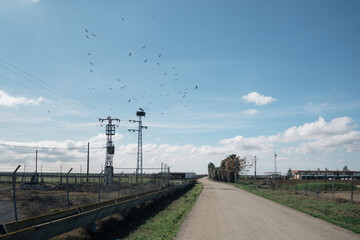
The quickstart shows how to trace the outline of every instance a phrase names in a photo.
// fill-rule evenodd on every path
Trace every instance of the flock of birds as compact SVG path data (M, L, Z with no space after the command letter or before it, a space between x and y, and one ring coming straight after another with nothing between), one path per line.
M187 98L189 94L189 88L195 91L199 90L199 86L193 83L191 87L187 87L182 89L178 89L176 83L180 80L176 65L169 65L172 67L168 67L160 74L162 75L161 82L156 81L151 83L151 87L158 86L156 92L161 92L158 96L159 98L172 97L171 99L164 99L157 101L154 99L154 95L149 96L148 92L143 89L137 89L138 94L134 94L126 99L127 104L128 103L136 102L139 98L143 98L140 104L145 106L145 110L148 110L154 101L165 105L161 107L160 115L164 115L168 109L168 105L172 105L174 100L177 101L183 100ZM108 83L107 88L108 91L120 91L124 96L126 91L132 83L124 80L120 77L115 77L115 79ZM103 75L103 72L97 70L95 56L92 51L88 51L87 54L89 65L89 70L90 74L98 74ZM101 39L97 34L90 32L88 28L84 28L85 39L95 44L97 48L101 47L100 41ZM151 62L156 66L161 66L162 53L158 53L151 61L149 57L144 57L141 64L150 64ZM134 60L134 54L137 58L142 55L138 53L143 52L149 46L145 45L139 48L139 52L133 50L128 50L127 56L130 61ZM96 91L96 87L91 87L87 89L91 92ZM188 107L186 103L182 102L184 109ZM125 20L122 16L121 20L125 22ZM165 86L169 86L167 90L165 90ZM156 17L153 14L152 17ZM151 79L153 77L147 77ZM112 111L112 108L108 109ZM183 85L184 83L178 85Z

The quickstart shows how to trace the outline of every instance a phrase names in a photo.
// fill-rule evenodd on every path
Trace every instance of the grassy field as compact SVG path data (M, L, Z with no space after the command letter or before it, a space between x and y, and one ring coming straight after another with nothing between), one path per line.
M313 197L305 196L294 192L282 191L276 191L268 189L261 188L256 184L231 184L237 187L263 197L303 212L350 230L356 233L360 233L360 206L357 204L351 202L341 203L335 201L327 200L323 200L317 199Z
M175 201L166 208L160 212L155 216L147 220L145 224L141 225L137 230L131 233L128 237L124 238L128 240L147 239L151 239L155 240L162 239L174 239L182 224L185 218L195 203L202 189L202 185L196 184L193 188L184 195Z

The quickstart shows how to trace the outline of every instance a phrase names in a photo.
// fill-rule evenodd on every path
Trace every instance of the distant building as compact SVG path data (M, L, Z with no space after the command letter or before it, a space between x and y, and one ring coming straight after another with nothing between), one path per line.
M334 179L348 179L352 177L355 179L360 179L360 171L327 171L307 170L293 170L292 173L294 174L294 178L297 179Z
M196 173L192 172L171 172L171 177L174 179L183 179L187 180L190 179L194 179L196 177Z

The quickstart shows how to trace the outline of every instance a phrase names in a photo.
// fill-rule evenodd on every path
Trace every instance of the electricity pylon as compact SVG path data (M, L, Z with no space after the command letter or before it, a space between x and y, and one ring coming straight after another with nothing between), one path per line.
M105 172L104 177L105 175L104 181L105 185L111 185L113 182L113 158L115 151L115 149L114 144L112 140L112 136L115 135L115 129L116 125L118 128L120 121L120 119L116 118L112 118L109 116L105 119L103 119L99 118L99 122L101 126L106 120L107 122L106 128L107 142L106 147L105 168ZM115 124L113 124L113 121L115 121Z
M139 125L138 129L129 129L130 132L138 132L138 146L137 159L136 178L136 183L138 183L138 179L139 171L140 168L141 183L143 183L143 163L142 144L142 129L147 129L148 127L142 125L142 117L145 117L145 113L143 109L139 108L140 110L141 111L137 111L136 114L139 118L139 120L129 120L129 122L133 122L134 123L138 122L139 124Z

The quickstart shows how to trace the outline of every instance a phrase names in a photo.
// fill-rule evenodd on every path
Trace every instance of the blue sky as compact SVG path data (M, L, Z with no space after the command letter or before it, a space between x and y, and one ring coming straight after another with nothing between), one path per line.
M91 146L100 147L105 145L104 127L97 126L99 117L113 116L123 120L117 130L114 167L135 167L137 135L126 130L133 127L127 120L136 118L135 113L140 106L148 113L143 123L150 128L144 132L144 167L160 166L160 162L166 162L175 171L194 171L204 174L210 161L218 165L226 155L235 153L252 161L254 154L259 158L258 169L260 173L274 170L273 156L276 147L278 158L278 170L284 172L288 169L341 169L345 165L354 170L360 168L359 96L360 84L360 3L355 1L128 1L89 1L1 0L0 5L0 27L2 31L0 42L0 135L1 166L8 170L19 164L33 167L35 147L81 147L90 141ZM39 155L45 170L52 171L62 165L66 167L85 165L86 156L84 150L49 150L41 149ZM104 163L104 149L93 149L91 171L98 171ZM29 147L25 148L8 147L8 145Z

